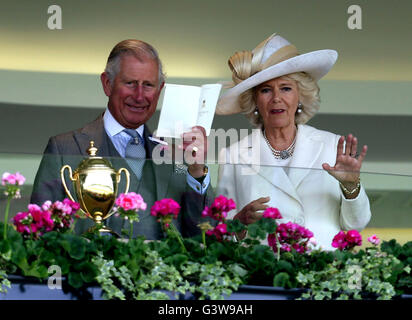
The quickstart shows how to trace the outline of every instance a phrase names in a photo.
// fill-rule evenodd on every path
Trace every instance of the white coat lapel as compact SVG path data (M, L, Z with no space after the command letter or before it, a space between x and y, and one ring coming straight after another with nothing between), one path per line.
M297 188L301 182L305 177L312 170L318 170L323 168L314 168L314 164L318 158L323 148L324 144L321 140L316 139L316 132L310 127L303 125L298 125L298 135L294 152L293 156L291 160L290 165L289 177L294 187Z
M260 130L255 130L249 138L248 143L240 144L239 148L241 163L253 164L250 167L254 172L256 174L276 187L301 203L300 199L296 192L295 188L286 174L283 168L275 165L273 155L266 142ZM253 154L253 160L245 158L247 154Z

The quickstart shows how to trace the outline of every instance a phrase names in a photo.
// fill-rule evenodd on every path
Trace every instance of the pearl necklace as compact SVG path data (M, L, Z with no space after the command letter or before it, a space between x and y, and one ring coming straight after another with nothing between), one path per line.
M285 160L292 156L294 151L295 145L296 144L297 132L296 133L295 137L292 143L287 149L279 151L272 147L269 141L266 136L265 131L263 131L263 135L268 146L272 152L275 158Z

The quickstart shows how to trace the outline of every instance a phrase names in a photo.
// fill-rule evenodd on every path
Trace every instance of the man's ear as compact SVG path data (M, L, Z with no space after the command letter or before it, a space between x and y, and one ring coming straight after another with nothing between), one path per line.
M160 86L159 87L159 95L164 87L165 83L166 82L162 82Z
M112 84L107 73L105 72L103 72L100 77L103 89L105 94L109 97L111 96L112 88Z
M160 96L163 88L164 88L165 82L163 82L159 85L159 89L157 91L157 98L155 99L159 99Z

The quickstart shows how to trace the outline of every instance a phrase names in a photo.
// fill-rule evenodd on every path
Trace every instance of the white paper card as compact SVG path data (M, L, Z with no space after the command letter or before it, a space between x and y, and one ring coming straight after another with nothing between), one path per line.
M194 86L171 84L166 84L165 89L158 127L156 132L156 136L161 137L169 137L180 138L182 133L190 131L192 127L198 125L204 127L207 135L209 135L213 120L216 106L222 85L220 84L207 84L200 86Z

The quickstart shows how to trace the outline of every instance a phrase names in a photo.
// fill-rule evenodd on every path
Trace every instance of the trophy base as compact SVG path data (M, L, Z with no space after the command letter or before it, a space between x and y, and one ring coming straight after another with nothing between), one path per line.
M117 237L115 238L120 238L120 235L108 227L102 224L96 224L96 225L90 228L85 232L88 233L98 233L101 235L109 235Z

